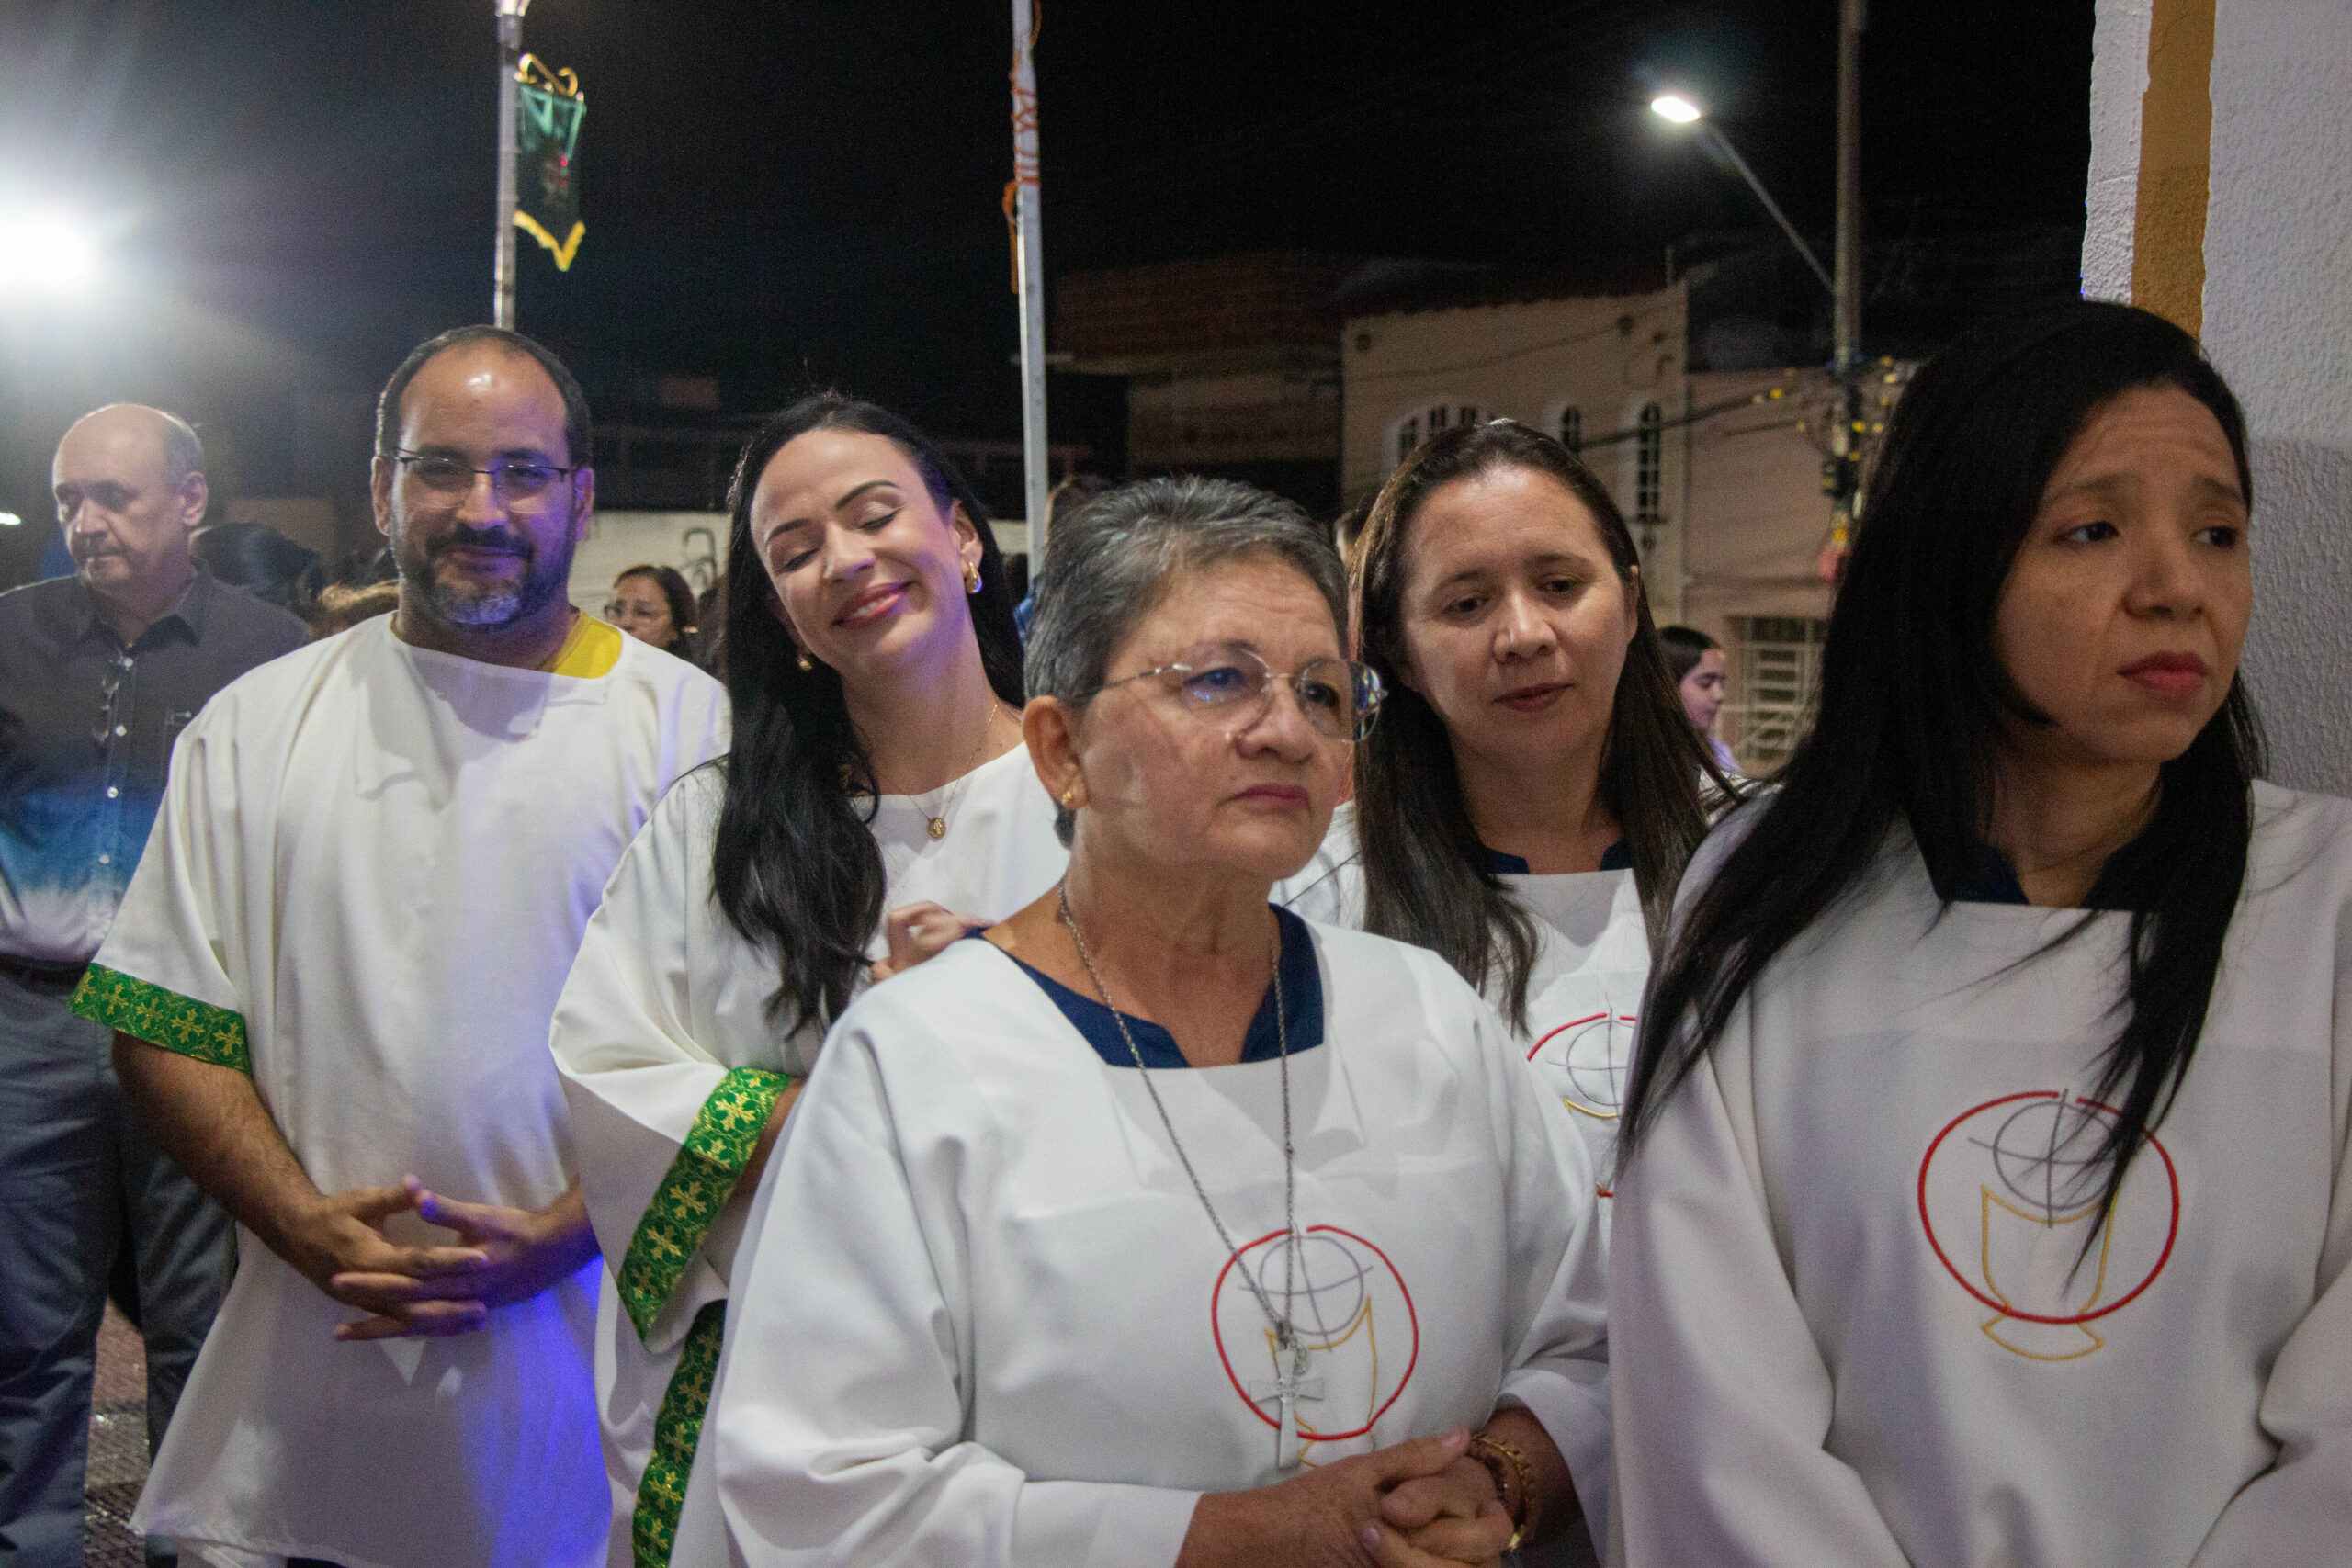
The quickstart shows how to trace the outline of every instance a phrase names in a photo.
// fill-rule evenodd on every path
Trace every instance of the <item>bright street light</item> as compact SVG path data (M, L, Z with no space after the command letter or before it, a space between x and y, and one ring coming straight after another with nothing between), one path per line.
M94 282L99 266L99 246L95 237L73 218L56 211L27 210L0 213L0 297L69 298L85 293Z
M1829 272L1746 161L1714 123L1703 120L1702 111L1689 98L1672 92L1656 96L1649 106L1653 113L1678 126L1698 125L1696 134L1714 147L1742 177L1822 284L1835 296L1836 287Z

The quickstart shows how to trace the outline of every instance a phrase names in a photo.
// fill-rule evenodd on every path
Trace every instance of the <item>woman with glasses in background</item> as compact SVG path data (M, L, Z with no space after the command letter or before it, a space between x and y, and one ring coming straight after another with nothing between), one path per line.
M916 428L873 404L821 393L776 414L748 444L733 480L729 558L732 753L686 779L662 802L614 874L556 1012L551 1043L566 1079L582 1190L608 1265L599 1315L599 1393L615 1508L615 1561L666 1559L715 1367L737 1246L761 1171L826 1029L868 982L908 966L1052 886L1066 856L1021 735L1021 650L1001 558L978 501L945 457Z
M1065 525L1046 558L1029 649L1028 751L1072 849L1065 879L1018 914L854 1003L830 1037L762 1205L708 1447L737 1559L753 1564L1116 1561L1212 1565L1371 1560L1397 1568L1487 1562L1577 1520L1578 1482L1607 1445L1597 1228L1588 1156L1488 1007L1434 955L1270 908L1269 888L1313 853L1381 695L1376 676L1344 658L1342 569L1322 535L1290 503L1226 480L1152 479L1102 496Z
M627 634L691 662L695 657L695 596L684 576L672 567L642 563L624 570L615 580L610 599L605 608L605 618Z

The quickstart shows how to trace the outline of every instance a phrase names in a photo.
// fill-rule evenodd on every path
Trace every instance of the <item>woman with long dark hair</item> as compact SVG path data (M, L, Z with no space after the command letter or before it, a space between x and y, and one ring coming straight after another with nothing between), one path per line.
M1686 863L1708 829L1701 785L1709 776L1731 789L1688 721L1659 646L1631 535L1606 487L1557 441L1513 421L1454 428L1418 448L1378 494L1350 552L1352 608L1360 653L1392 693L1380 725L1355 752L1353 813L1343 807L1321 855L1283 890L1296 911L1435 950L1501 1010L1584 1135L1604 1179L1612 1167L1616 1119L1650 956Z
M1694 864L1647 1003L1614 1203L1611 1315L1623 1557L1631 1563L2169 1565L2338 1561L2352 1497L2352 834L2346 803L2260 784L2263 749L2237 665L2251 608L2247 438L2237 402L2187 333L2144 310L2079 302L1982 330L1928 363L1895 412L1826 642L1819 716L1769 795L1729 820Z
M666 797L614 875L556 1013L552 1043L566 1077L583 1191L609 1266L600 1314L600 1394L620 1555L665 1559L714 1370L734 1251L761 1169L826 1029L856 992L1032 900L1057 876L1068 856L1021 738L1022 659L1002 560L978 499L934 446L910 424L871 404L829 393L808 398L770 420L745 447L732 485L728 615L733 750Z

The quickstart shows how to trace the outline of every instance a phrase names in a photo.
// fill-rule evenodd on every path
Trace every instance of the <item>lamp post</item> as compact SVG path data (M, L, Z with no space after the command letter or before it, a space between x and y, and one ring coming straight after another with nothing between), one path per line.
M1832 576L1848 546L1858 513L1863 424L1860 340L1860 202L1859 160L1859 85L1860 36L1866 22L1867 0L1840 0L1838 130L1834 276L1823 264L1738 152L1689 96L1670 92L1655 96L1649 107L1660 118L1677 125L1693 126L1737 171L1832 298L1833 371L1840 389L1840 412L1829 430L1829 458L1825 466L1824 487L1834 502L1831 543L1824 558L1824 574Z
M1690 98L1670 92L1652 99L1651 111L1674 125L1697 125L1697 134L1707 141L1739 174L1825 288L1835 295L1838 288L1831 275L1740 152Z
M514 326L515 261L514 219L518 197L518 84L522 20L531 0L493 0L499 44L498 113L499 117L496 240L494 261L493 325L511 331Z

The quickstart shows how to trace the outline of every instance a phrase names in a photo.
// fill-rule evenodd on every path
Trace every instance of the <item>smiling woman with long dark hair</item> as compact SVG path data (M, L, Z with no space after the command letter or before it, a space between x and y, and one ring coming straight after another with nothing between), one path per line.
M2352 813L2342 801L2270 787L2237 661L2251 612L2249 458L2239 405L2186 333L2140 310L2080 302L1984 330L1929 362L1895 412L1826 642L1819 716L1770 795L1731 818L1695 862L1646 1008L1614 1212L1611 1312L1624 1557L1632 1564L1809 1562L2095 1567L2337 1561L2352 1504Z
M775 1136L831 1021L866 982L907 967L1050 887L1067 857L1021 739L1022 660L1002 561L978 500L934 446L912 426L872 404L825 393L773 417L745 448L733 484L728 586L733 751L673 791L619 865L558 1010L552 1043L566 1076L583 1190L610 1268L600 1315L600 1388L609 1470L623 1495L644 1479L633 1525L638 1549L664 1556L699 1417L686 1415L708 1393L737 1236Z

